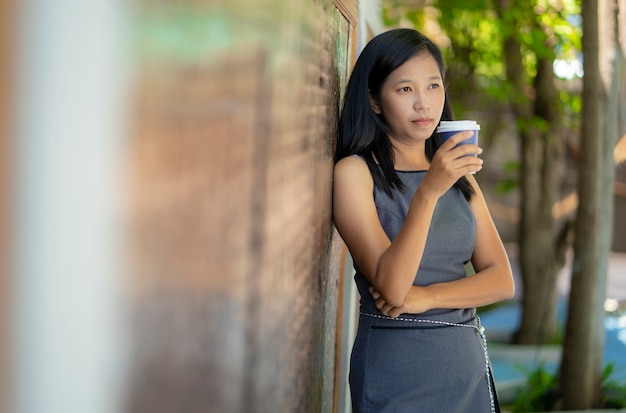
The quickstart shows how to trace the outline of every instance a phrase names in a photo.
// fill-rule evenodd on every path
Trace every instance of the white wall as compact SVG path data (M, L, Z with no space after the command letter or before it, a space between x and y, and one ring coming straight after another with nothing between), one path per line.
M364 48L371 36L381 33L385 30L382 19L382 0L359 0L359 11L358 48L359 52Z
M21 413L107 413L115 411L121 368L118 314L120 307L117 285L121 263L116 194L119 188L124 104L123 37L122 0L22 0L17 2L16 47L15 68L18 75L16 112L15 167L15 253L13 331L14 362L13 367L14 411Z

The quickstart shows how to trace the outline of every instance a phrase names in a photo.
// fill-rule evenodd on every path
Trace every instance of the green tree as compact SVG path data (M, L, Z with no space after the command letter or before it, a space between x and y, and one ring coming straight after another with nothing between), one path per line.
M564 243L567 238L562 236L552 212L552 206L558 201L565 143L562 137L564 123L554 71L555 49L559 39L555 34L551 23L557 22L559 11L550 7L528 7L527 2L500 0L496 6L501 23L503 38L503 52L506 65L506 77L515 92L510 102L517 121L521 153L521 219L519 227L520 261L523 279L522 320L516 341L525 344L537 344L556 334L556 305L557 301L556 278L564 259ZM530 56L533 64L525 64L524 59Z
M626 45L622 31L626 25L626 9L622 0L583 0L583 46L585 74L583 80L583 115L578 188L579 199L584 200L579 206L576 222L576 236L569 308L561 366L560 385L564 409L587 409L600 405L604 340L604 311L603 307L606 291L607 266L612 236L614 164L613 151L618 136L626 131L626 125L620 125L620 118L625 120L626 86L626 62L624 56Z

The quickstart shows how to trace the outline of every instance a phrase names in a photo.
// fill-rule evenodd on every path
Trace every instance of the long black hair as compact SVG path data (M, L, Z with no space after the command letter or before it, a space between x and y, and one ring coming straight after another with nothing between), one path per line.
M389 128L381 117L375 113L370 104L370 94L378 101L382 86L391 72L420 52L425 51L429 52L438 64L442 79L445 79L445 64L440 50L430 39L413 29L395 29L383 33L373 38L365 47L358 58L347 86L338 126L337 146L335 156L335 163L346 156L359 155L365 160L376 184L392 197L392 188L403 190L403 185L394 167L394 155L391 143L388 137ZM425 152L430 162L441 143L439 135L434 131L432 136L426 140ZM474 191L466 177L461 177L454 185L469 202ZM453 116L446 93L441 120L452 120Z

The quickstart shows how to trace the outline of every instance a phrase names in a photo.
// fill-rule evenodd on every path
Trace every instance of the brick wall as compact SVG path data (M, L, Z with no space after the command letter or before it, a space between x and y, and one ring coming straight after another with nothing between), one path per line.
M219 5L188 0L174 3L140 1L135 37L140 63L136 72L135 129L127 169L133 177L129 183L129 258L133 280L130 293L132 362L128 403L131 412L319 412L332 410L335 374L335 344L342 246L331 221L332 152L339 96L349 66L351 25L331 1L295 0L242 1Z

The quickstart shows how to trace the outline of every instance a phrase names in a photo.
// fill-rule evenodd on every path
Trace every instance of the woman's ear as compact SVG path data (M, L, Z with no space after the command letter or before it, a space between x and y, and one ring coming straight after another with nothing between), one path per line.
M372 95L368 90L369 101L370 99L370 104L374 112L379 115L382 113L380 106L378 102Z

